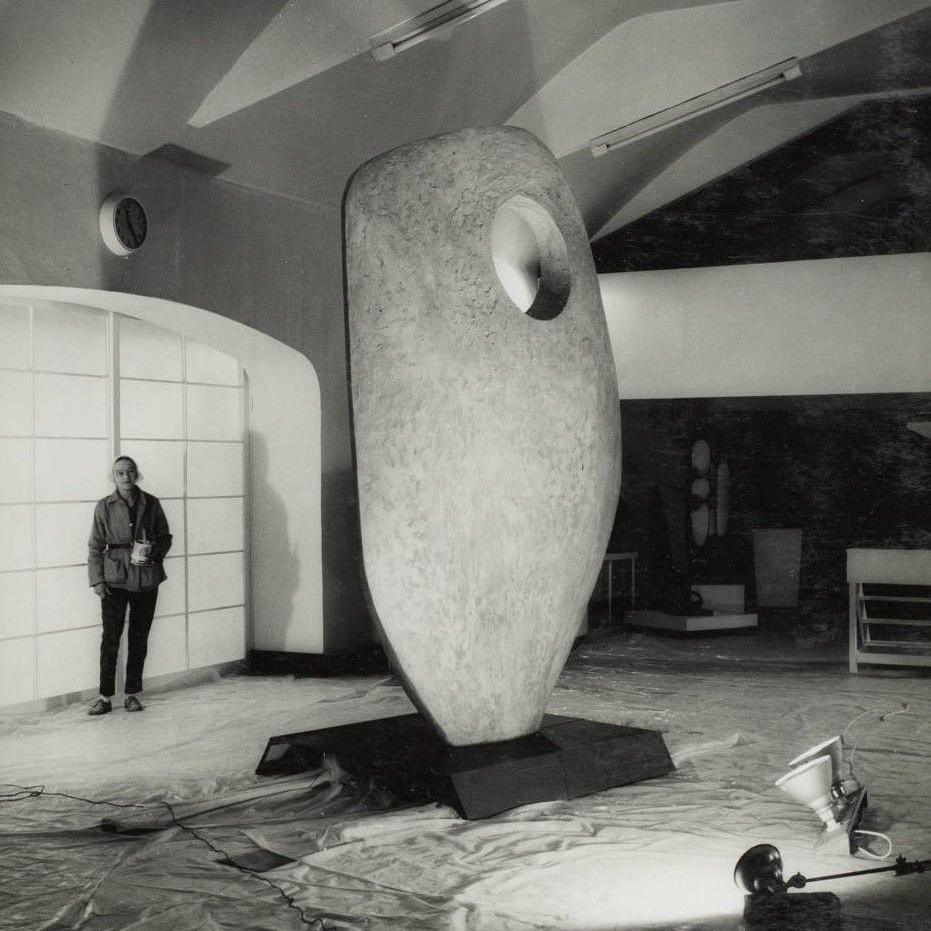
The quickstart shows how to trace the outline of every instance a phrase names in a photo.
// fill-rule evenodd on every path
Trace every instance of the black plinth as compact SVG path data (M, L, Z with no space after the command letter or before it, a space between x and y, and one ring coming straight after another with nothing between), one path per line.
M420 714L412 714L366 722L272 737L256 770L259 775L291 774L318 767L324 755L332 756L349 774L385 788L404 801L435 801L451 805L468 819L487 817L524 804L571 798L664 775L675 769L659 732L547 714L539 731L517 739L462 747L449 747Z

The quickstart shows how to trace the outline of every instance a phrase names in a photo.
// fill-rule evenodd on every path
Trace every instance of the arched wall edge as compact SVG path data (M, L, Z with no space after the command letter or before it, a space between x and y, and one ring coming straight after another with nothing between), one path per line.
M171 301L119 292L67 287L0 285L0 299L52 302L117 313L145 321L212 346L239 359L249 377L249 452L252 507L250 540L251 564L252 644L253 649L314 653L324 652L322 573L321 469L321 395L316 370L304 355L270 336L211 311Z

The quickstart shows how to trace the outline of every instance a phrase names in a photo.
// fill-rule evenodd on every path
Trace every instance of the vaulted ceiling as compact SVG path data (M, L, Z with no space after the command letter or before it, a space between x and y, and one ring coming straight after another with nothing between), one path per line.
M599 238L592 247L599 273L930 251L931 247L931 96L866 100L829 122L710 183Z
M370 53L370 37L434 6L438 0L149 0L0 0L0 109L21 119L138 154L167 152L231 182L338 210L348 175L369 158L409 140L471 125L510 123L532 130L554 151L573 187L593 238L605 235L870 100L931 94L931 1L914 0L507 0L439 37L379 63ZM802 77L594 159L588 145L593 137L790 57L800 58Z

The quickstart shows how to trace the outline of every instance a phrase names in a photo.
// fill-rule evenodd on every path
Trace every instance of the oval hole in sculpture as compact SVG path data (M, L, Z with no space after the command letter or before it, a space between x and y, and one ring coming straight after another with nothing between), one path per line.
M535 319L547 320L556 317L565 307L570 294L571 276L568 249L562 234L548 211L538 203L524 195L515 195L498 206L492 225L491 238L492 259L499 281L510 299L519 309Z

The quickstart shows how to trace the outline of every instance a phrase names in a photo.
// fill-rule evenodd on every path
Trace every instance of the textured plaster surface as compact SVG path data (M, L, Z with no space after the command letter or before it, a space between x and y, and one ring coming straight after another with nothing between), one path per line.
M581 216L552 156L532 135L510 127L453 133L405 146L363 166L352 181L346 200L346 239L351 381L365 572L376 613L394 659L415 699L451 744L504 740L534 730L570 648L581 611L597 577L615 509L620 479L620 429L615 371L597 281ZM567 242L572 288L565 309L553 320L534 320L513 305L496 276L489 247L496 207L517 193L532 198L549 212Z

